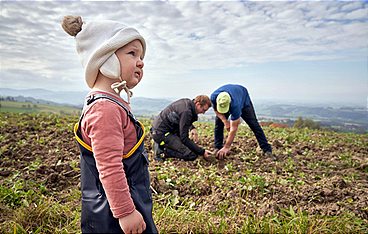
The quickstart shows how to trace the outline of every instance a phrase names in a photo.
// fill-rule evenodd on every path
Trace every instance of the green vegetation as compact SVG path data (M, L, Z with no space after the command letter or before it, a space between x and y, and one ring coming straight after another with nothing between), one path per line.
M310 119L303 119L302 117L298 117L298 118L295 122L293 126L295 128L303 128L316 129L320 129L320 127L319 123L316 122Z
M80 113L80 109L68 106L59 106L44 104L36 104L28 102L3 101L0 101L0 112L4 112L23 113L37 113L42 112L56 114L70 114L77 115Z
M368 134L341 133L303 128L263 128L273 148L278 160L273 162L258 152L256 139L247 126L241 126L232 148L232 153L226 158L224 168L219 170L217 162L207 162L200 158L193 162L185 162L173 159L162 162L151 161L150 166L154 208L154 219L161 233L368 233L367 185L368 177ZM80 233L79 151L73 139L72 126L78 119L78 115L65 115L41 113L0 113L0 233ZM195 123L199 131L202 146L212 150L214 123ZM145 141L146 148L152 158L150 139L149 133ZM147 133L152 120L142 119Z

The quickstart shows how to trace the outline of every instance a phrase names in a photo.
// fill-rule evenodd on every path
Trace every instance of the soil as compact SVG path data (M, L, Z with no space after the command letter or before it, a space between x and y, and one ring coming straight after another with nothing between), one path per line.
M337 143L318 144L319 134L326 134L317 132L314 137L317 142L311 142L297 141L292 144L288 143L282 136L271 141L277 161L266 158L260 153L256 153L257 143L254 136L237 136L230 154L222 161L215 160L207 161L200 157L194 162L186 162L170 158L167 163L152 161L150 165L152 187L156 194L172 194L175 189L180 197L191 197L195 200L200 200L206 205L203 210L213 211L220 201L226 199L230 200L236 197L244 200L243 212L251 212L260 216L271 215L283 209L287 209L291 206L297 209L311 214L335 216L345 212L352 212L363 219L368 220L368 164L367 160L368 150L368 142L367 135L363 136L363 145L352 144L344 140L345 134L335 134L331 139ZM62 193L73 187L79 186L79 150L73 138L72 127L76 119L49 119L45 117L40 120L28 115L24 115L16 120L2 119L9 123L1 125L1 138L0 183L12 177L42 183L57 197L61 200L66 196ZM249 171L264 178L267 183L263 189L245 190L238 188L223 190L211 184L202 183L198 184L198 190L194 194L189 187L184 185L176 186L170 186L161 178L157 168L166 167L186 168L194 173L201 168L216 166L218 169L217 173L225 178L234 178L234 171L241 173ZM214 150L212 146L212 136L202 136L200 144L210 150ZM152 160L151 141L148 134L145 140L145 146ZM353 156L345 160L341 158L349 153ZM228 162L232 164L233 170L228 169Z

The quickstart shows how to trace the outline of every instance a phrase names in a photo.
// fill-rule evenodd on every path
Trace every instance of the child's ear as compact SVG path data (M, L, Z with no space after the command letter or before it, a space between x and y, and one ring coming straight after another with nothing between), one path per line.
M105 62L99 69L101 73L105 76L109 78L115 79L119 79L120 77L120 63L118 58L114 52Z

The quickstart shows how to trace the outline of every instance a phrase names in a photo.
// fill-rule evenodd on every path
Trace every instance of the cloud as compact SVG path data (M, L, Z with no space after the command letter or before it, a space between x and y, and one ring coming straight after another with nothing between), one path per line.
M159 82L163 82L169 78L191 76L193 72L202 70L243 68L255 64L264 64L272 62L336 60L358 60L366 57L368 32L368 16L367 3L363 2L310 1L296 2L252 2L244 1L219 2L215 1L193 2L186 1L138 2L66 2L58 1L56 2L3 2L0 18L1 68L0 74L3 80L12 79L17 72L23 75L28 72L32 78L43 77L58 83L58 79L64 80L65 87L75 86L74 82L67 86L68 81L74 81L76 76L83 76L83 72L75 50L75 40L65 33L59 25L63 15L81 15L84 21L107 19L120 21L137 28L147 39L147 52L145 60L145 74ZM29 85L25 78L24 85ZM79 85L85 85L81 81Z

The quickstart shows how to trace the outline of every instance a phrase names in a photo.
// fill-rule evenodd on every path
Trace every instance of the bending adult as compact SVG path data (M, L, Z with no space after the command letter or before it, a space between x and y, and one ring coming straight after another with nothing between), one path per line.
M228 154L239 127L241 117L244 120L253 132L257 140L260 147L266 156L273 157L271 145L268 142L263 130L259 124L248 92L246 88L240 85L234 84L227 84L216 89L211 95L211 101L216 114L214 135L215 147L217 150L216 156L221 159ZM224 126L229 133L224 145ZM228 120L229 116L231 120Z
M206 159L211 153L195 143L198 142L198 135L197 131L193 125L194 122L198 120L198 114L204 114L211 106L211 102L208 96L204 95L199 95L193 100L186 98L180 99L167 106L155 119L152 126L151 131L154 142L153 148L154 154L154 158L157 160L162 160L165 158L178 158L187 161L194 161L199 155L203 155ZM189 132L193 137L193 141L189 136Z

